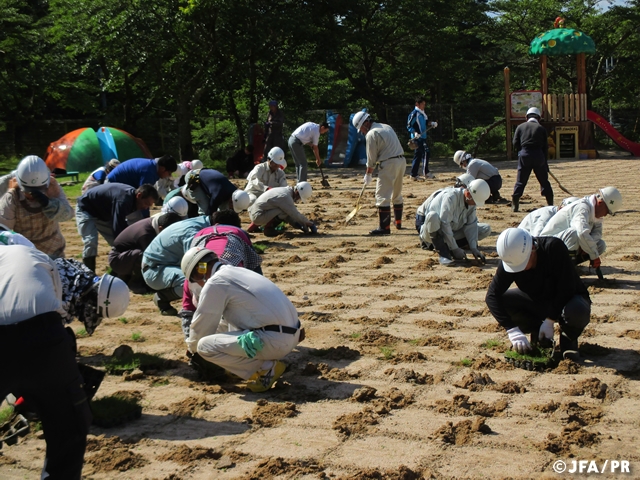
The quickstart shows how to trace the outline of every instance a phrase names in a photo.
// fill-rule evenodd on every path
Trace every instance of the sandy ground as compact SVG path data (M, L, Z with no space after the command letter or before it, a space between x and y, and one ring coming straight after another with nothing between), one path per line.
M240 384L200 382L187 364L179 319L159 316L149 296L134 295L125 316L128 322L106 319L92 337L78 338L80 361L99 367L119 344L172 360L170 369L150 372L134 382L107 375L96 397L129 390L140 397L144 406L142 418L114 429L91 428L84 472L87 479L127 479L398 478L579 478L553 472L554 461L597 460L600 469L605 460L629 460L631 472L625 478L640 478L639 426L640 328L637 324L640 298L638 294L640 255L637 249L640 224L635 195L640 178L635 161L620 157L606 160L552 162L551 169L567 188L580 197L610 184L619 187L625 199L624 211L604 221L608 250L603 257L604 281L598 281L592 269L580 269L593 301L591 323L582 338L582 362L564 362L552 372L538 373L513 368L502 360L509 341L485 308L484 295L497 264L495 241L502 229L517 225L527 212L544 205L533 175L517 214L504 205L483 207L477 215L495 231L480 244L489 262L453 269L439 266L435 254L421 249L413 224L416 207L435 189L452 184L459 172L450 162L434 163L437 180L421 183L405 181L405 227L382 239L365 235L378 224L371 187L364 193L364 207L349 228L342 225L360 190L363 171L329 170L330 189L321 189L319 176L314 176L315 199L299 208L319 223L319 236L306 236L290 230L273 239L256 234L253 241L268 241L262 269L295 303L308 337L286 360L289 369L269 393L253 394ZM40 434L30 434L15 445L0 450L0 479L38 478L46 446ZM498 162L504 181L503 195L508 197L515 179L515 162ZM64 224L69 257L80 253L80 241L73 222ZM100 243L99 273L106 269L107 244ZM565 196L554 182L557 202ZM132 342L132 334L140 332L143 341Z

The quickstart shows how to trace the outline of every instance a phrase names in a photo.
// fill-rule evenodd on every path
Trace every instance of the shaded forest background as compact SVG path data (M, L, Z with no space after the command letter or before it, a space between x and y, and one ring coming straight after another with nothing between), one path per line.
M305 121L322 121L327 110L348 114L367 106L378 120L391 124L401 136L415 95L426 95L428 116L440 124L431 136L435 156L472 146L481 130L504 115L504 67L510 67L512 88L536 89L540 87L538 59L527 55L530 42L538 33L552 28L555 17L564 16L567 27L580 29L595 39L597 54L587 56L589 107L612 120L621 133L631 140L640 141L640 0L614 5L605 1L517 0L430 0L423 2L404 0L103 0L0 0L0 156L11 157L35 153L43 156L46 145L74 128L106 126L118 127L144 139L156 156L169 152L183 159L219 160L246 143L249 125L265 121L268 100L277 99L286 116L285 136ZM553 58L549 59L549 93L576 92L575 59ZM504 127L495 129L483 143L483 152L504 153Z

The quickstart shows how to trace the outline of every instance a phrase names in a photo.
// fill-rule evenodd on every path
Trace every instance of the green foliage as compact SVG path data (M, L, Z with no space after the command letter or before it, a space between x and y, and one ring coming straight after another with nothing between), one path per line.
M145 339L140 332L133 332L131 336L132 341L137 342L144 342L145 340Z
M114 357L105 362L103 366L104 366L108 374L120 374L124 372L131 371L137 368L143 369L161 369L165 367L167 363L165 359L158 355L154 355L143 353L135 353L133 356L120 359Z
M139 401L135 398L128 396L121 396L116 394L91 401L91 408L95 424L102 425L114 420L118 420L128 416L140 410Z
M264 242L260 241L262 242L257 242L253 243L253 247L255 251L259 254L263 254L269 246L269 242Z
M386 360L390 360L391 359L395 356L395 352L392 348L382 346L384 347L380 347L381 354L382 354L384 359Z
M14 410L12 406L7 406L4 408L0 409L0 425L2 425L10 419L13 414Z
M128 319L125 317L122 317L118 318L118 321L123 324L127 324L128 323Z
M497 153L505 151L506 126L503 124L494 128L481 138L478 148L478 156L481 157L481 153ZM455 130L456 138L453 150L465 150L473 153L476 144L485 130L489 125L476 127L471 129L458 128Z
M521 361L527 361L531 362L535 365L540 364L546 364L550 362L551 357L553 353L553 349L547 348L541 348L536 345L532 345L532 349L529 353L525 354L521 354L513 350L507 350L505 353L505 357L516 360Z
M459 365L465 367L469 367L473 364L473 360L468 358L463 358L459 361Z
M73 202L80 196L82 195L82 187L84 183L90 174L91 173L80 173L78 176L79 182L72 185L63 185L62 188L65 194L70 201ZM71 179L68 177L60 179L61 182L65 182Z
M481 347L483 348L490 349L494 349L495 347L499 347L503 345L503 341L502 341L498 339L490 339L482 343Z
M88 336L88 334L85 328L80 328L82 329L78 329L75 333L77 338L83 338Z

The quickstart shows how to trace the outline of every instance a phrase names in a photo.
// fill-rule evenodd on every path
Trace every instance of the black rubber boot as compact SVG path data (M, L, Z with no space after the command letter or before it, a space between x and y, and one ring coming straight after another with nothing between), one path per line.
M554 201L554 197L553 193L551 194L546 195L547 204L548 206L552 206Z
M570 339L566 334L567 333L562 332L560 338L560 348L563 359L569 359L575 361L579 360L580 356L578 348L578 341Z
M164 316L178 316L178 311L171 305L171 301L179 299L180 297L176 295L172 288L168 288L160 291L157 291L154 295L153 300L155 304L159 309L161 314Z
M512 211L514 212L518 212L519 210L519 196L512 196Z
M400 229L402 228L402 220L403 208L403 204L393 205L395 221L395 228L399 230Z
M91 270L95 273L96 271L96 257L94 256L92 257L84 257L83 259L83 263Z
M370 235L390 235L391 209L388 205L387 207L378 207L379 218L379 222L380 226L376 229L369 232Z

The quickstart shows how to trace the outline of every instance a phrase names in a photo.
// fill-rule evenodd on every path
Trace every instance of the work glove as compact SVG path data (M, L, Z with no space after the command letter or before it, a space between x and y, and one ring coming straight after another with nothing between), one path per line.
M366 173L364 176L364 183L365 185L369 185L372 181L373 178L371 173Z
M432 128L437 128L438 124L438 123L434 121L433 123L432 121Z
M508 337L512 344L513 349L518 353L523 354L531 350L531 346L527 338L519 328L520 327L515 327L507 330Z
M541 341L545 339L553 340L554 336L554 327L555 323L552 319L548 318L543 321L540 327L539 331L538 340Z
M590 261L590 266L594 267L595 268L599 268L601 265L601 261L599 257L595 259Z
M463 249L459 248L456 248L451 251L451 252L454 259L459 260L466 260L466 255Z
M477 249L472 249L471 251L475 259L479 261L481 264L485 265L486 263L486 258L484 254Z
M31 194L34 200L36 201L44 208L48 206L50 200L49 199L41 190L37 189L30 189L26 191Z
M413 138L416 139L420 138L421 135L419 134L421 133L415 132L414 131Z
M311 234L317 234L317 226L313 223L312 222L309 226L309 230Z

